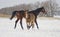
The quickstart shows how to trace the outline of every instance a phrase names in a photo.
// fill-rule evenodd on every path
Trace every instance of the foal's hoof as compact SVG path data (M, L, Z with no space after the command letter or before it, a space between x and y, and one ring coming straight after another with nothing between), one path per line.
M28 31L29 30L31 26L27 26Z

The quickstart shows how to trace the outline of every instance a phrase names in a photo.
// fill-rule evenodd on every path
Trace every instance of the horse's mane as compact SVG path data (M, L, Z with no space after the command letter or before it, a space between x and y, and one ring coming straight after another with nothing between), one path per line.
M28 12L31 13L32 13L36 15L36 16L40 13L43 8L44 10L44 7L41 7L34 10Z

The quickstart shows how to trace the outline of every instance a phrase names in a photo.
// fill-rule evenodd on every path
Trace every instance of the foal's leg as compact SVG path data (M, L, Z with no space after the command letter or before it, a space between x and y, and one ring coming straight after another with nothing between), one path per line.
M30 22L27 22L27 29L29 30L31 26L30 27Z
M18 18L15 22L15 25L14 30L16 27L17 23L19 20Z
M34 28L34 22L31 23L32 28Z
M29 25L30 25L27 21L27 27L28 31L30 27Z
M22 25L22 19L21 17L20 22L21 28L24 29Z
M36 24L38 30L39 29L38 24L36 18L35 21Z

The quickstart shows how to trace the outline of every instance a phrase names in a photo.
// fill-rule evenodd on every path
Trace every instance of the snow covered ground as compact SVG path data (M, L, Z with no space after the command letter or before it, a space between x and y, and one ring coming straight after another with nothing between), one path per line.
M12 20L11 20L8 18L1 18L0 16L0 37L60 37L60 20L56 19L52 20L54 19L49 20L51 19L42 19L38 18L37 20L39 27L39 31L36 27L36 24L33 30L32 28L29 30L27 30L26 25L25 19L23 19L23 24L24 30L21 29L19 22L18 23L16 29L14 29L14 25L16 18L15 18Z
M60 18L60 16L58 15L55 16L54 14L55 19L56 18Z

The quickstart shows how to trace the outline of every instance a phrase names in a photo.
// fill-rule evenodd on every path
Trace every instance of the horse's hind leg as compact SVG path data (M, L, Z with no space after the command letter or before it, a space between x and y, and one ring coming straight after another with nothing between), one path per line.
M20 21L21 28L23 29L22 22L22 18Z
M15 25L14 30L16 27L17 23L19 20L18 18L15 22Z

